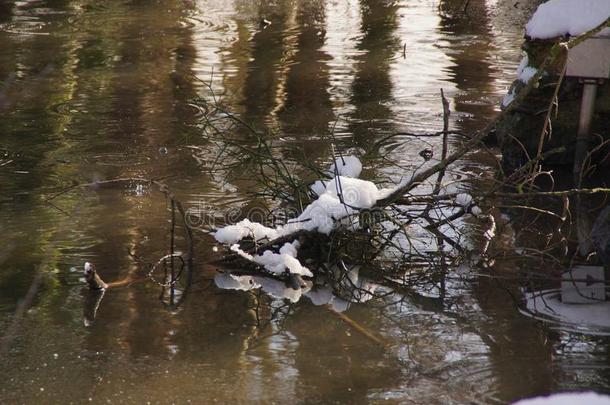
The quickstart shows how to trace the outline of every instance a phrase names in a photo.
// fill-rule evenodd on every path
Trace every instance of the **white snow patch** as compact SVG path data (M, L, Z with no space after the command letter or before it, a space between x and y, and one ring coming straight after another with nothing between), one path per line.
M379 191L376 185L373 182L347 177L340 176L329 183L326 189L328 193L335 197L341 196L344 203L351 207L362 208L369 208L373 206L379 197Z
M547 318L558 322L568 327L573 326L590 329L589 333L593 333L597 329L606 329L610 328L610 301L603 301L598 303L588 304L567 304L562 302L560 292L552 290L545 290L526 294L526 308L534 317Z
M553 394L549 396L524 399L513 403L513 405L573 405L577 404L598 405L610 405L610 396L603 395L592 392L580 392L576 393L565 393Z
M299 242L295 240L293 243L285 243L280 249L280 254L286 254L290 256L295 257L297 256L297 250L300 246Z
M522 60L517 70L517 77L522 83L527 84L531 79L537 72L537 69L528 65L529 63L529 59L527 54Z
M606 20L610 15L610 1L606 0L551 0L539 6L526 26L526 34L530 37L536 39L547 39L567 35L576 36L594 28ZM605 35L610 33L608 28L601 33Z
M516 97L516 93L514 87L503 99L502 103L501 104L503 108L505 108L509 106L514 100Z
M317 196L319 196L325 192L328 181L326 181L318 180L311 185L310 188Z
M394 187L391 187L379 189L378 194L378 200L384 199L390 196L397 189L403 186L403 185L407 183L402 181L400 183Z
M362 170L362 165L359 159L355 156L350 155L348 156L340 157L336 158L334 163L331 165L330 169L331 175L338 175L347 177L358 178Z
M353 178L358 178L362 170L362 165L359 159L355 156L350 155L348 156L340 157L336 158L334 162L330 167L327 173L333 177L336 175ZM318 180L310 186L311 190L317 195L319 196L325 192L330 181L326 180Z
M264 251L262 255L252 255L247 253L240 248L238 244L233 244L230 249L246 259L261 265L270 272L276 274L281 274L287 271L292 274L297 274L310 277L314 277L310 270L303 266L296 257L299 244L298 240L291 243L287 243L280 249L280 253L275 253L269 250Z
M234 244L245 237L253 236L256 241L263 238L274 239L301 230L318 231L328 235L334 227L336 222L357 212L358 209L371 208L382 195L375 184L369 181L340 176L326 183L326 189L319 197L306 207L299 217L285 224L274 229L245 219L237 223L217 230L214 235L217 241L227 244Z
M251 236L256 240L267 238L272 239L278 237L277 230L265 226L261 224L252 222L248 219L245 219L236 224L227 226L217 230L214 235L215 239L219 242L227 244L233 244L246 237Z

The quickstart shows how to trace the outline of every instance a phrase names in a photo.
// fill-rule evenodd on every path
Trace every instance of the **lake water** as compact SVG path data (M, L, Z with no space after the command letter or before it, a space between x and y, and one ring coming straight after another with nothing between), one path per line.
M398 169L387 166L370 150L375 141L397 132L433 132L442 129L441 87L451 102L451 128L468 133L482 127L496 113L521 57L522 28L531 9L524 2L470 1L467 18L446 18L438 11L462 7L463 1L399 0L158 1L29 0L0 2L0 402L5 403L300 403L406 403L425 404L504 403L528 396L556 391L591 389L610 392L610 346L607 338L548 327L521 314L512 296L520 291L483 276L450 283L450 299L398 296L393 294L341 308L346 319L306 298L290 305L259 290L242 291L217 288L214 271L203 264L213 255L209 223L204 221L195 228L195 263L191 288L178 307L164 305L159 286L149 282L107 291L88 327L82 319L88 293L83 287L82 264L93 261L106 281L118 280L167 254L171 226L168 200L155 187L128 181L89 189L71 186L105 179L140 177L162 179L188 210L196 209L214 219L259 203L251 197L257 186L247 174L235 178L209 172L219 151L203 130L196 98L214 98L257 129L272 132L281 145L276 152L288 162L296 146L310 160L325 164L330 160L331 146L363 154L367 179L399 178ZM408 168L418 164L423 147L439 150L438 138L397 137L383 147L388 156ZM484 153L476 151L459 166L481 176L490 172ZM384 347L353 326L354 322L388 342ZM177 245L184 250L185 235L178 233Z

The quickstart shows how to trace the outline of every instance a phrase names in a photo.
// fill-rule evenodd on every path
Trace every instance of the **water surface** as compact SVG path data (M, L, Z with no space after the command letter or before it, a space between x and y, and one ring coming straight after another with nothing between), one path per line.
M433 132L442 128L440 88L451 101L451 127L468 133L482 126L494 115L518 64L526 9L493 1L473 1L469 18L451 18L438 10L458 7L463 2L419 0L139 1L35 0L0 3L0 336L0 403L186 403L190 402L405 403L501 403L536 394L573 389L610 390L609 348L607 338L553 330L520 314L512 297L499 283L484 277L452 282L450 299L416 299L393 294L361 304L345 305L344 314L391 343L390 349L380 347L323 306L316 306L309 298L290 305L259 290L243 291L217 289L213 273L203 264L211 253L212 239L206 222L196 228L196 257L192 287L180 308L167 308L159 298L159 287L151 282L106 292L91 326L83 325L84 292L80 269L85 260L93 261L107 280L119 279L139 268L133 254L150 263L167 253L170 233L169 203L155 187L129 182L57 193L77 184L112 178L162 178L187 208L203 207L210 218L222 217L228 210L250 206L254 184L247 177L223 178L208 172L218 152L202 130L201 115L193 100L214 97L259 130L275 134L287 147L276 152L288 161L295 145L312 161L328 162L332 146L365 155L366 177L398 180L402 173L379 162L371 147L375 140L397 132ZM423 147L440 148L436 138L396 137L382 152L408 168L420 164L419 152ZM490 172L479 152L460 166L476 173ZM184 234L177 234L177 245L184 249ZM266 29L259 24L263 18L272 22Z

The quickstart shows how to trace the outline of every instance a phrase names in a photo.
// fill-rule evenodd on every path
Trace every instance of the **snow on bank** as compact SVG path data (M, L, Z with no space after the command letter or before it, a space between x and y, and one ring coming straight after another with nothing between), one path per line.
M537 69L533 67L529 66L529 59L527 54L522 60L517 70L517 77L522 83L527 84L536 73Z
M549 39L567 35L576 36L596 27L610 17L610 0L551 0L539 6L526 25L526 35L533 39ZM537 69L529 65L527 54L522 60L517 70L517 78L519 82L515 82L510 90L502 100L501 106L505 110L516 98L519 90L535 76ZM610 36L610 27L602 31L600 35Z
M512 88L510 92L505 96L501 104L503 108L505 108L509 106L514 100L516 97L516 93L515 88Z
M602 301L597 303L587 304L566 304L561 301L561 294L560 290L544 290L525 294L526 304L526 311L522 311L525 315L546 321L557 322L562 330L576 330L593 335L607 335L610 328L610 301Z
M526 34L533 39L546 39L563 36L567 34L574 36L581 34L599 25L610 16L610 0L551 0L540 5L526 26ZM610 30L606 29L603 34L610 34Z
M536 68L529 66L529 59L527 54L521 61L517 69L517 79L524 85L528 84L529 81L534 77L537 72ZM505 108L513 102L517 95L514 85L511 90L504 98L502 102L502 107Z
M580 404L585 405L610 405L610 396L603 395L592 392L586 392L582 393L567 393L553 394L549 396L526 399L513 403L513 405L576 405Z

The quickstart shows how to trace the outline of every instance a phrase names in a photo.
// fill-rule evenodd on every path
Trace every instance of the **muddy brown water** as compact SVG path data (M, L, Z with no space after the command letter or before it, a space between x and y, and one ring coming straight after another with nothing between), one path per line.
M529 10L523 3L474 1L470 18L442 18L436 0L198 1L146 1L26 0L0 3L0 403L148 403L505 403L527 396L565 390L610 390L610 351L607 338L552 329L521 314L510 296L492 280L475 278L450 285L454 299L446 302L380 299L347 306L346 315L391 343L384 349L308 298L291 305L260 292L217 289L206 269L195 265L192 286L181 307L167 309L159 299L159 287L149 282L107 292L100 303L95 321L87 327L82 320L85 298L81 270L84 261L93 261L107 280L120 279L139 266L127 250L152 263L167 252L170 225L167 200L154 188L128 182L118 186L81 189L55 195L73 184L120 177L163 178L185 205L218 217L251 203L252 182L248 178L230 179L208 174L216 152L201 131L200 114L192 100L211 95L197 77L208 82L221 101L258 129L270 129L289 146L299 146L311 160L328 161L333 127L336 147L366 152L374 140L399 131L426 132L441 129L440 87L451 100L451 127L467 132L482 126L497 110L519 60L523 25ZM439 148L437 139L396 138L387 150L407 166L418 160L421 147ZM212 247L209 223L203 220L196 228L196 263L204 262ZM370 178L400 175L372 158L364 174ZM490 170L474 156L462 166L483 172ZM254 326L260 317L270 318L274 319L262 329ZM440 2L443 7L459 7L462 2ZM260 24L262 17L272 22L264 29Z

